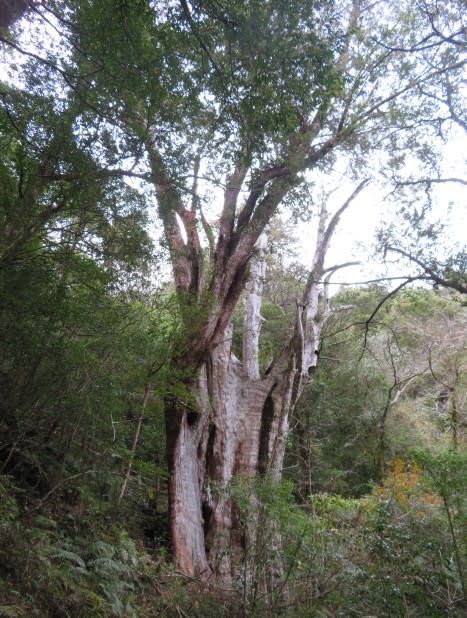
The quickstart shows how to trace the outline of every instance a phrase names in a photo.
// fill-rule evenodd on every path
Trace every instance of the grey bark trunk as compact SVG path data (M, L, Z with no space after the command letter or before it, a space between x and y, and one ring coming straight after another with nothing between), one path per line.
M177 568L187 575L206 578L216 583L231 585L245 565L245 553L254 543L250 529L241 526L236 508L229 496L229 484L236 475L251 477L267 474L278 481L281 477L289 415L296 404L317 363L321 332L330 314L326 285L320 285L325 271L323 264L330 238L343 211L363 187L363 182L326 226L327 212L322 209L313 266L301 303L297 303L295 329L291 339L265 375L261 376L258 364L258 350L261 319L260 308L264 274L264 239L260 237L250 267L250 280L246 287L242 362L232 352L232 330L230 326L224 327L222 336L193 374L197 377L187 384L185 401L169 400L166 410L168 464L170 473L169 488L169 507L174 558ZM245 583L251 575L243 569ZM328 270L334 273L338 266Z
M169 439L169 461L170 471L169 492L174 553L178 569L193 577L214 574L227 584L235 577L237 567L243 560L244 542L243 533L239 528L235 509L229 497L228 487L235 475L253 476L259 473L269 472L280 479L291 399L291 382L289 369L277 369L265 378L251 379L246 375L243 365L231 352L228 340L214 351L206 367L201 373L197 387L198 408L196 413L184 405L184 409L167 409L167 426Z
M245 329L243 343L243 362L236 358L231 349L232 332L230 327L226 330L224 339L212 352L200 371L196 382L187 386L191 396L184 402L171 402L167 409L167 427L169 466L171 473L169 484L170 517L174 555L178 569L191 576L209 576L213 574L225 584L229 584L236 577L239 566L245 562L245 546L254 542L245 538L245 530L240 528L236 509L229 496L228 485L236 475L252 477L256 475L269 473L276 479L280 479L290 410L301 393L301 388L297 388L297 349L301 355L304 350L303 342L297 347L297 336L293 338L267 375L261 377L258 365L258 343L261 317L259 313L264 273L262 254L265 242L261 239L257 247L257 257L252 266L245 303ZM299 309L300 330L303 331L303 311Z

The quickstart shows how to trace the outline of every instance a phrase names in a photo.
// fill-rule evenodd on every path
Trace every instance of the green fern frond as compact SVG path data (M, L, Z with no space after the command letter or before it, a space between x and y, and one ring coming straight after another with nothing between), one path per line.
M150 480L158 477L164 479L168 478L168 472L159 466L151 462L135 458L133 461L133 468L143 477Z
M116 574L128 574L129 570L128 566L123 563L107 557L102 557L94 560L88 563L88 568L92 568L94 572L104 576L113 576Z
M62 562L69 562L78 567L85 570L86 568L86 564L84 560L75 552L63 549L58 552L52 555L51 557L59 560Z
M96 541L90 545L91 553L97 556L110 558L114 555L116 548L112 545L103 541Z

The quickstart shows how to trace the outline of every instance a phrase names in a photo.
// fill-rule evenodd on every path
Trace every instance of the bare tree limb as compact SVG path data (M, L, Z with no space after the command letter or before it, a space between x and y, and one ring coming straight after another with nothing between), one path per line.
M386 251L398 253L412 262L418 265L429 277L432 280L437 284L443 287L454 289L463 294L467 294L467 286L455 281L446 279L437 274L433 269L416 257L397 247L387 246Z
M350 261L344 263L332 266L333 267L328 267L323 270L323 274L330 273L330 274L334 273L338 270L352 266L357 265L361 264L360 263L359 261ZM330 283L329 281L326 282ZM326 280L328 279L327 277Z
M417 276L408 278L398 286L391 291L378 303L376 307L373 311L370 316L364 323L365 327L364 336L364 340L361 353L359 356L357 363L358 363L362 360L364 353L366 349L369 329L369 327L373 320L376 315L382 307L387 301L393 297L402 289L407 285L412 282L420 278Z
M456 183L462 184L467 186L467 181L464 179L456 177L447 177L445 178L425 178L413 180L403 181L397 182L396 185L397 187L406 186L410 186L420 184L425 184L429 185L433 184Z
M313 285L319 280L326 271L323 269L325 256L328 250L331 238L339 222L341 216L353 201L369 182L370 178L366 178L361 182L343 204L336 212L324 230L324 219L321 223L322 229L319 233L323 237L319 240L314 259L313 266L308 279L304 292L303 300L304 304L309 303L308 299ZM324 212L324 217L328 214Z

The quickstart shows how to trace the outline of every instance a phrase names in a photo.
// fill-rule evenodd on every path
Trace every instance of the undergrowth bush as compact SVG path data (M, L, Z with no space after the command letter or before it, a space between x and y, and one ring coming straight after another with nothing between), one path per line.
M245 534L245 569L251 569L237 584L243 615L301 616L306 617L338 616L419 617L461 616L465 605L460 571L456 559L455 543L463 547L457 559L465 560L465 547L462 543L465 529L465 499L460 500L459 485L452 482L448 502L454 506L449 512L456 536L454 540L445 510L442 493L450 487L448 479L439 487L427 479L424 468L419 462L397 459L391 464L381 487L375 487L372 493L361 499L345 498L337 495L319 494L310 497L307 505L294 504L291 484L287 482L278 483L266 478L251 480L238 477L229 489L236 504ZM268 569L277 572L279 559L280 552L280 576L273 582L267 580ZM457 466L451 465L451 478L458 478L461 467L457 461Z
M0 602L0 616L12 616L69 617L82 616L86 618L112 616L129 618L140 615L138 608L139 599L150 579L151 561L148 555L129 537L125 530L116 526L106 529L102 526L90 526L83 515L79 517L61 513L59 518L45 511L40 513L32 509L20 511L15 496L15 488L11 481L3 477L0 481Z
M412 461L394 460L382 484L362 499L345 498L334 494L315 494L304 504L295 503L292 482L277 482L267 477L252 479L237 477L226 490L235 504L244 540L244 554L234 589L214 594L208 583L181 577L171 568L166 546L150 553L125 530L125 520L109 507L97 517L95 510L56 513L23 508L21 493L9 477L0 477L0 616L81 617L85 618L173 616L179 618L281 616L293 618L362 617L366 616L428 618L463 616L464 608L462 576L465 559L465 494L459 456L428 458L419 453Z

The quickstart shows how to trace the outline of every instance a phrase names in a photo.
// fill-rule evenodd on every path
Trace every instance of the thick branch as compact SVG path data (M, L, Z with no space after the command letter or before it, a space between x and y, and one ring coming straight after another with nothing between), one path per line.
M163 160L154 143L148 139L147 146L153 182L156 189L159 207L159 211L170 253L176 288L179 291L189 292L193 285L193 260L194 256L184 242L176 215L177 213L182 219L184 209L181 197L168 176Z
M254 184L251 190L244 206L239 215L237 225L237 234L241 232L249 223L259 199L267 183L277 178L283 177L289 175L289 170L285 164L268 168L261 173L258 179Z
M303 299L303 304L309 304L311 299L313 285L316 285L326 271L324 269L324 260L329 247L330 241L342 215L368 183L370 179L367 178L362 181L338 210L334 214L326 228L324 226L327 215L327 211L323 208L321 216L321 229L318 233L318 239L312 267L305 289ZM327 273L331 270L327 268Z
M260 311L265 272L265 268L264 249L266 245L266 234L263 233L259 238L255 246L255 250L256 254L250 262L250 276L246 286L246 294L244 312L243 347L242 354L242 358L244 370L249 379L255 380L260 378L258 359L259 353L259 342L261 319Z
M245 270L249 260L253 253L255 244L269 221L276 211L281 201L286 194L290 185L288 181L277 176L272 182L269 191L258 204L247 228L234 235L233 250L227 263L222 283L221 292L224 295L234 291L233 285L240 283L238 275ZM239 293L241 288L236 291Z
M236 212L238 197L244 180L249 168L249 167L242 152L238 158L234 171L228 179L224 192L224 199L223 208L220 219L218 239L215 252L215 260L212 290L214 294L218 295L220 291L219 287L228 257L228 252L232 237Z
M194 165L193 181L192 188L192 194L191 211L196 212L197 205L199 200L198 193L198 177L200 165L200 154L198 153L195 158Z
M214 287L219 280L220 266L224 267L222 285L217 287L221 297L232 296L239 293L240 273L245 271L246 265L252 254L254 245L270 219L276 211L281 201L293 185L299 173L311 167L323 158L350 132L345 128L318 148L312 151L312 144L320 130L320 122L331 105L328 101L318 112L310 126L306 126L300 135L294 135L289 144L287 150L281 163L263 170L254 183L243 208L239 215L236 229L232 236L230 257L221 264L217 257ZM342 74L347 63L347 46L354 32L360 13L360 0L355 0L349 20L347 44L339 59L337 71ZM231 221L231 217L226 217L225 228L221 232L219 242L225 242L225 235L231 233L226 224Z

